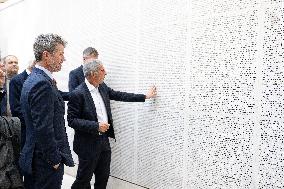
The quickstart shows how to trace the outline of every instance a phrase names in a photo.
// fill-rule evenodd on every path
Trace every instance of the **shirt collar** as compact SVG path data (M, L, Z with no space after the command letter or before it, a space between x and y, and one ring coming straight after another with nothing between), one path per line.
M89 82L85 77L85 82L89 91L91 92L99 89L97 88L99 87L96 87L89 83Z
M53 77L51 72L45 68L39 65L35 65L35 67L42 70L53 80Z
M29 76L30 74L31 73L29 69L26 69L26 72Z

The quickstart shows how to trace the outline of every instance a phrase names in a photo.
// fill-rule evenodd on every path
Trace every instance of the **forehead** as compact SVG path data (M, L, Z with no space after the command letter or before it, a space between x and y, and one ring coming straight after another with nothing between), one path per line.
M101 69L105 69L104 68L103 64L99 64L99 68Z
M16 62L19 60L14 56L9 56L5 58L5 61L8 62Z

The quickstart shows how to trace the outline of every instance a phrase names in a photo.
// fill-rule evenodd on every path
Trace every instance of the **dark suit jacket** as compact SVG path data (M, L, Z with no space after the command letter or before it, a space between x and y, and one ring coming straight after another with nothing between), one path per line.
M5 90L4 92L0 92L0 103L5 95ZM0 113L2 108L0 105Z
M0 101L1 101L5 94L5 90L4 92L0 92Z
M25 136L26 128L22 112L21 111L20 98L23 85L24 81L27 79L28 75L25 69L23 72L17 75L11 79L10 84L10 94L9 92L10 100L10 105L12 116L17 117L20 119L21 123L21 146L22 148L25 142Z
M83 67L81 64L81 66L73 70L69 73L69 83L68 81L69 92L71 92L83 82L85 81L85 79L83 71Z
M10 98L10 105L12 116L17 117L21 120L21 145L23 148L23 146L25 142L25 134L26 128L25 123L21 109L20 100L22 88L24 83L28 76L28 75L25 69L23 72L17 75L11 79L10 84L10 94L9 92ZM69 93L65 92L59 91L65 102L69 100Z
M69 92L65 92L58 90L60 95L61 95L64 101L69 101Z
M52 81L45 72L35 67L32 72L23 85L20 101L21 101L21 108L26 126L26 141L20 157L19 164L22 170L26 173L32 174L32 164L34 152L41 155L44 161L51 166L53 166L59 163L63 163L68 166L72 166L74 165L67 137L64 116L65 111L64 102L56 87L52 85Z
M7 114L7 93L6 92L4 93L0 102L0 106L1 114L2 116L6 116ZM6 91L6 86L6 82L5 82L3 87L4 91Z
M68 121L68 125L74 129L75 131L73 146L74 151L81 157L90 157L95 151L94 145L97 137L99 137L99 131L98 133L99 124L97 118L96 108L93 101L91 94L89 91L85 82L84 82L70 94L70 99L68 103L68 113L67 117ZM110 137L115 138L113 127L112 112L111 114L110 100L122 101L129 102L145 102L145 95L141 94L137 94L121 92L113 90L103 83L99 87L99 91L103 99L106 109L108 118L108 122L110 125L109 130L105 133Z

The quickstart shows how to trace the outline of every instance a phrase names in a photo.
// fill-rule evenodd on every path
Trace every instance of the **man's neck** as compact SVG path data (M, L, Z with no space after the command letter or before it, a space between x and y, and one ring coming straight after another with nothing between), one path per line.
M18 74L16 73L7 73L7 79L9 79L9 80L16 75Z
M99 88L99 83L96 83L96 82L92 80L87 78L88 82L92 85L97 88L98 86Z
M47 68L42 66L39 64L38 63L35 67L42 70L52 79L53 79L52 72L50 72Z
M52 72L49 66L48 65L41 61L36 64L44 68L50 72L52 73Z
M91 83L93 86L97 88L98 86L99 88L99 84L97 83L93 83L95 82Z

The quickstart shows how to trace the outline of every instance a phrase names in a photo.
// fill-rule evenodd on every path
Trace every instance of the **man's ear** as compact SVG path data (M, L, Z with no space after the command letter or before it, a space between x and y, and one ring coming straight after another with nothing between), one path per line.
M92 78L93 77L95 76L95 72L93 70L91 73Z
M47 51L43 51L42 56L43 59L47 59L49 57L50 53Z

